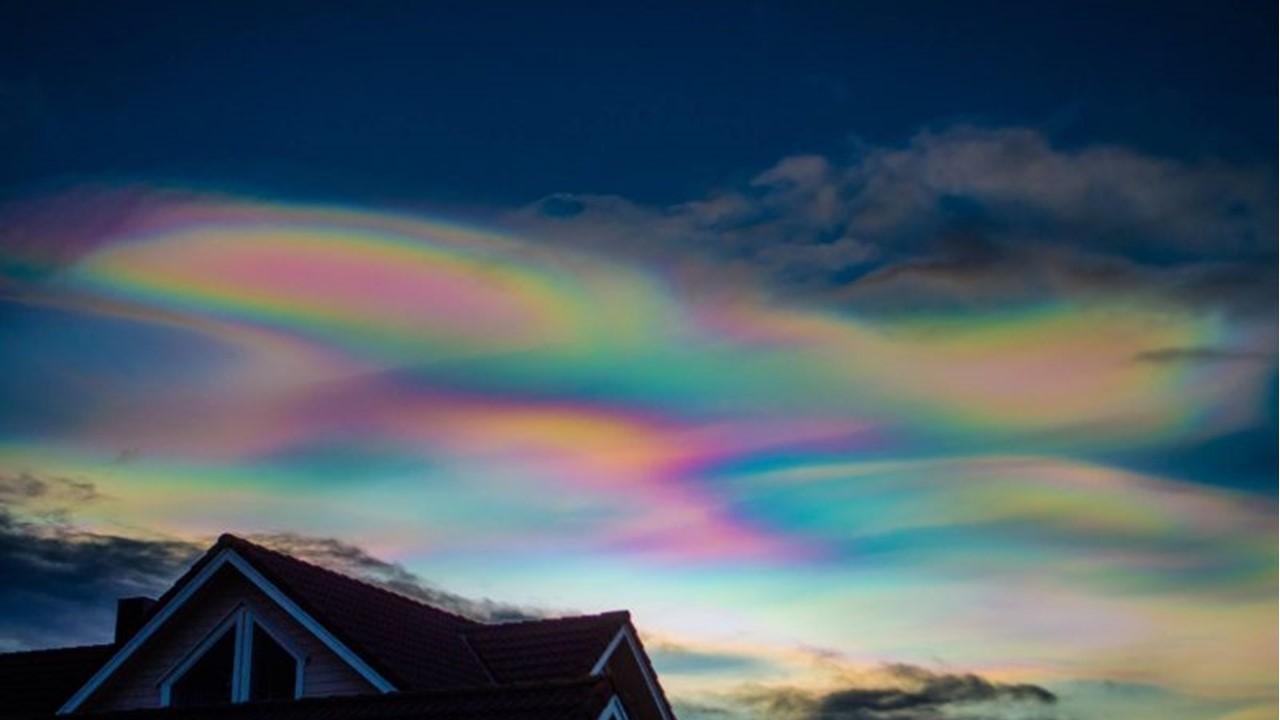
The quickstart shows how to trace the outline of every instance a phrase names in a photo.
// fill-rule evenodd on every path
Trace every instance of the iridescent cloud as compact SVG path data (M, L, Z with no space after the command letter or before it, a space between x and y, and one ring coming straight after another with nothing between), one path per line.
M375 367L437 365L466 375L460 363L478 362L481 382L537 387L593 384L604 395L696 410L816 407L824 412L858 413L956 431L1007 432L1070 431L1133 440L1208 424L1218 428L1247 421L1257 409L1253 401L1260 373L1216 372L1170 364L1132 362L1147 352L1251 342L1225 319L1133 305L1048 305L999 314L860 318L763 302L752 289L696 297L672 279L582 255L444 223L348 212L226 203L184 204L145 215L106 245L82 258L58 281L64 289L161 313L176 313L193 323L229 322L254 331L270 330L351 355Z
M1105 297L984 312L861 314L771 300L769 288L747 282L695 287L679 275L447 222L348 210L177 196L149 200L106 230L49 226L50 243L76 252L23 254L8 282L7 307L48 322L13 326L14 362L43 388L13 388L14 413L31 407L46 414L0 436L0 468L91 480L106 497L76 515L86 526L196 537L226 529L309 532L353 539L456 589L528 603L630 604L654 632L715 649L747 643L781 667L800 645L829 647L852 668L941 657L1009 680L1060 683L1118 680L1256 707L1275 678L1275 499L1111 467L1106 455L1219 436L1257 423L1275 370L1272 364L1151 362L1152 354L1207 347L1263 348L1270 338L1226 316ZM676 684L724 690L702 675ZM73 217L84 197L66 201Z

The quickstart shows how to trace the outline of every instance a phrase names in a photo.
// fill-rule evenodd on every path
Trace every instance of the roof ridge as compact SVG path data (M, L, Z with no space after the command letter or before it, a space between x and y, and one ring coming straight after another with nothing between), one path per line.
M553 616L509 621L488 623L482 622L476 623L479 628L468 628L468 630L474 629L497 628L508 628L514 626L573 620L584 620L614 618L630 621L630 610L612 610L595 613L587 613L572 615Z
M332 569L246 539L230 533L224 533L218 537L217 544L233 546L237 544L246 545L257 551L268 553L359 585L415 607L433 611L450 617L469 625L486 625L486 623L411 597L391 589Z

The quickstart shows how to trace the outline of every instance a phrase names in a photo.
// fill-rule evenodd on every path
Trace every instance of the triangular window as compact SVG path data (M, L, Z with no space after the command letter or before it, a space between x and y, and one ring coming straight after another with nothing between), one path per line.
M258 623L254 623L252 633L252 653L248 699L252 701L290 699L295 697L300 675L298 660Z
M282 636L274 632L244 607L239 607L223 621L176 666L161 681L162 706L189 707L255 701L294 699L301 696L304 662L304 657L281 641Z
M235 668L236 633L234 626L222 630L221 636L173 683L169 704L179 707L203 706L230 702Z

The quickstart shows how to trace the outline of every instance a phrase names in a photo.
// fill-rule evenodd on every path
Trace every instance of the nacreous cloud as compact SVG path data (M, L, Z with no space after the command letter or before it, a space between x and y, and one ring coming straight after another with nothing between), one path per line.
M725 679L753 674L762 687L794 691L799 714L891 719L983 714L996 704L1033 715L1088 706L1063 688L1156 688L1155 717L1177 702L1207 717L1275 705L1275 496L1234 469L1270 474L1274 397L1274 192L1250 170L1151 158L1122 148L1057 149L1033 131L961 129L919 136L903 148L869 148L850 160L789 157L744 186L657 210L617 198L559 196L504 218L525 231L508 235L430 218L139 190L70 195L1 225L0 456L4 577L29 577L0 596L14 612L35 593L61 615L29 616L27 626L85 631L58 618L130 587L153 587L209 536L232 529L484 617L512 617L568 599L590 610L630 605L649 631L709 650L669 656L677 700L733 694ZM739 642L773 649L822 646L860 668L896 663L960 669L877 682L804 684L778 661L741 662L714 647ZM479 596L511 597L518 607L453 598L416 577ZM13 624L5 641L30 644L36 636Z

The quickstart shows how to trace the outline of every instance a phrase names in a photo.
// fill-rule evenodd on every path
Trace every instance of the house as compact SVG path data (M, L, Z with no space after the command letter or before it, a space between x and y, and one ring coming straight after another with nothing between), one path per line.
M494 624L478 622L225 534L159 599L131 598L119 601L114 643L0 655L0 719L92 715L103 720L232 719L328 720L471 719L531 720L581 718L589 720L674 720L674 715L627 612Z

